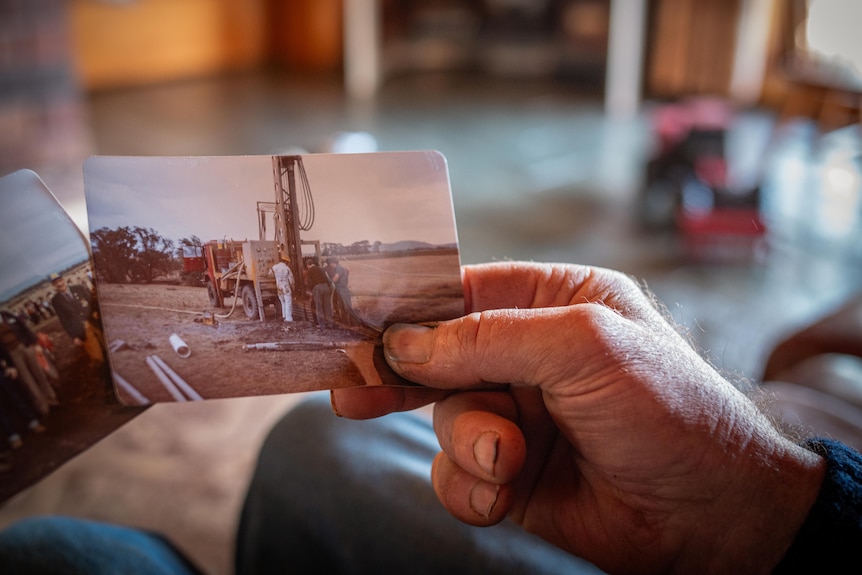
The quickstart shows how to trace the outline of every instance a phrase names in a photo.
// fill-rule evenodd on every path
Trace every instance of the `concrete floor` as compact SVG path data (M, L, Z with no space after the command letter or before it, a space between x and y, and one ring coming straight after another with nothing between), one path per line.
M719 368L743 378L757 379L767 352L781 335L836 305L862 288L862 259L858 168L821 175L830 150L845 159L860 156L857 134L851 132L819 138L805 122L776 128L770 114L746 111L734 132L732 154L763 185L765 215L771 231L768 254L756 265L731 266L697 263L685 259L677 236L666 231L646 231L639 224L637 208L645 161L653 147L648 104L640 117L622 120L604 117L600 101L569 86L430 75L391 80L374 102L347 102L337 81L256 74L92 95L86 103L93 152L111 155L179 155L270 154L299 149L326 151L342 132L368 132L381 150L436 149L447 155L463 263L508 259L575 262L616 268L643 279ZM233 523L256 448L270 422L297 399L288 397L276 401L255 399L155 407L0 510L0 526L32 513L60 512L161 529L170 535L212 574L229 573ZM83 205L74 177L55 192L79 216ZM846 187L838 191L822 184L836 179Z

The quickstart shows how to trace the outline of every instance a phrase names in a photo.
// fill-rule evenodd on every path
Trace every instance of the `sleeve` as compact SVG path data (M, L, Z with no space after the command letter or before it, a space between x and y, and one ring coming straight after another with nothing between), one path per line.
M809 573L842 573L857 572L860 546L862 546L862 454L836 441L818 438L806 441L804 447L824 457L827 465L824 481L817 499L791 547L773 573L778 574Z

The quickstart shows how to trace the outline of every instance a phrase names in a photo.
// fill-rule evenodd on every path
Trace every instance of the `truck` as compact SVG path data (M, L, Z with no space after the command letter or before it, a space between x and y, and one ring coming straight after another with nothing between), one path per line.
M224 308L233 297L231 314L239 301L248 319L266 320L266 309L273 305L279 318L281 311L275 280L269 273L282 254L288 255L295 282L293 296L294 318L312 320L311 298L302 281L304 269L303 258L315 256L320 261L320 242L316 240L301 240L300 231L308 231L313 223L313 201L300 155L287 156L273 156L273 171L275 195L275 202L257 201L258 240L212 240L203 244L203 257L206 286L210 304L216 308ZM271 220L274 233L272 239L266 239Z

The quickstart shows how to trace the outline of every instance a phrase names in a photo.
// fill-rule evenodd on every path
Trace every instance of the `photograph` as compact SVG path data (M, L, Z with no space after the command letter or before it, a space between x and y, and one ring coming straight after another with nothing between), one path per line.
M141 412L143 408L123 405L114 393L99 313L87 240L37 174L28 170L20 170L0 178L0 302L0 430L3 434L0 444L0 503L37 481Z
M129 405L286 393L369 385L413 385L395 375L382 357L382 333L391 324L441 321L464 315L458 244L446 159L436 151L209 157L89 157L83 168L96 286L114 384L120 401Z

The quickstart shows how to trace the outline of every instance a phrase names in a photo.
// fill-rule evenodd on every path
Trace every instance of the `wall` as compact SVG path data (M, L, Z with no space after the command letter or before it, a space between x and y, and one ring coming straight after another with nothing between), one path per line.
M650 8L649 52L647 66L646 89L648 96L673 97L698 94L719 95L728 95L732 75L741 0L652 0Z
M331 72L340 71L342 59L342 0L269 0L268 5L270 21L270 36L269 49L273 60L289 69L320 72Z
M73 44L79 76L85 89L103 89L147 84L261 66L273 61L295 68L333 70L340 64L340 0L132 0L110 2L105 0L72 0L71 19Z

